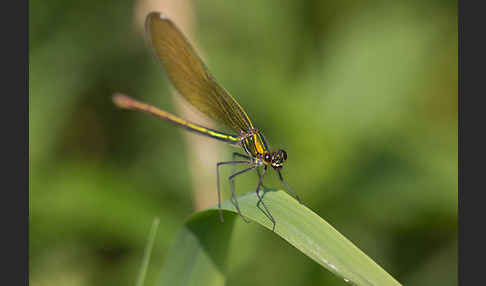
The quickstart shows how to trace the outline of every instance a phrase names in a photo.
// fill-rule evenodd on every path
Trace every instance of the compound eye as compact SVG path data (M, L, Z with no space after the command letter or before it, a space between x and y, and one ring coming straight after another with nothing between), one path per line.
M287 160L287 154L284 150L280 149L282 150L279 150L279 152L281 156L281 157L284 161Z
M266 161L270 161L271 159L271 157L267 152L264 156L264 160Z

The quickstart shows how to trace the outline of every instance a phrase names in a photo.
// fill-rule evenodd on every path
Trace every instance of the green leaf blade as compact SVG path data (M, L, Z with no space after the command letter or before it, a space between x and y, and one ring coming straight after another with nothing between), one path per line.
M224 224L221 224L217 216L214 211L203 211L195 214L187 221L177 235L176 240L170 250L166 259L166 263L163 269L160 285L224 285L225 281L227 253L228 253L235 216L230 216Z
M267 191L262 199L276 221L275 233L313 260L333 273L354 285L402 285L328 223L316 214L283 191ZM203 275L209 274L219 278L216 284L214 279L212 284L198 284L202 285L224 285L225 264L227 251L229 242L234 219L237 215L236 207L229 200L222 203L222 208L224 212L225 224L220 224L217 207L198 213L189 219L184 228L192 230L188 233L181 232L185 235L195 235L195 239L203 249L192 250L189 246L182 249L178 246L174 246L189 253L182 255L190 258L205 252L206 257L215 259L195 268L204 267L204 271L194 272L184 275ZM253 191L238 198L239 207L244 216L270 230L274 227L272 223L261 209L257 207L258 197ZM167 281L161 285L193 285L185 283L177 283L173 280ZM208 277L192 277L197 281L201 282ZM169 263L164 273L170 275L167 269L172 266L169 258ZM208 268L208 263L213 263L213 266ZM179 236L178 240L184 240L184 237Z

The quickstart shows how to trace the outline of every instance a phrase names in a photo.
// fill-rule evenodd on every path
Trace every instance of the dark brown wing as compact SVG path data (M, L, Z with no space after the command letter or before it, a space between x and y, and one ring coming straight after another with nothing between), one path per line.
M186 38L175 25L174 23L163 14L156 12L152 12L147 16L145 26L147 36L156 56L166 71L173 85L184 98L199 110L211 118L225 124L239 134L240 131L247 131L254 128L246 112L236 101L233 97L224 90L215 80Z

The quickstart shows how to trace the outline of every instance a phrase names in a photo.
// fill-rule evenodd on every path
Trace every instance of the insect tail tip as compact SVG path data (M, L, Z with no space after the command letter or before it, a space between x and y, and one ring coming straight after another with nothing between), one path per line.
M127 109L131 107L131 105L132 99L129 97L123 94L119 93L114 93L112 96L112 100L116 106Z
M163 12L156 11L152 11L148 13L146 17L147 20L152 19L158 18L162 20L168 19L168 15Z

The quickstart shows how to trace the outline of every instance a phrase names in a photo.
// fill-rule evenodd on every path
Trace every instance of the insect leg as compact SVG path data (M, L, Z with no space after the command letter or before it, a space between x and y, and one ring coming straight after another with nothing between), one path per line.
M258 198L257 207L259 207L260 202L263 206L266 212L266 213L264 212L271 221L273 224L272 231L276 230L275 229L276 222L275 220L268 209L267 208L262 199L259 192L260 188L263 184L263 179L265 175L267 170L267 166L265 166L259 180L259 182L257 186L256 193Z
M234 181L233 183L234 177L235 177L246 172L258 167L258 165L254 165L248 168L237 172L229 176L228 180L229 180L232 191L233 198L235 205L236 208L239 214L243 219L244 221L248 223L249 222L242 214L240 210L238 202L236 198L236 195L234 185Z
M259 180L261 176L260 172L260 170L258 167L256 170L258 178ZM267 189L263 183L262 181L261 187L262 185L263 189Z
M232 159L234 162L236 157L240 157L249 160L247 161L251 161L251 158L248 156L237 152L233 152L232 155ZM235 173L236 172L235 167L235 165L232 165L232 173Z
M279 169L275 169L277 172L279 176L280 181L285 185L287 189L291 192L296 199L300 203L302 204L302 201L301 200L297 195L289 186L284 180L281 173Z
M232 159L235 160L235 157L241 157L245 159L250 160L250 157L246 155L240 153L234 152L232 154Z
M235 160L236 157L240 157L250 160L252 159L248 156L240 153L234 152L233 152L232 156L232 160ZM257 175L258 179L261 177L260 173L259 168L256 168ZM262 186L265 190L267 188L262 184ZM231 171L235 172L234 166L233 164L233 170Z
M219 171L219 167L222 165L233 164L231 165L238 164L249 164L252 162L246 161L226 161L224 162L219 162L216 164L217 182L218 202L218 206L220 219L223 224L224 221L221 209L221 195L220 188Z

